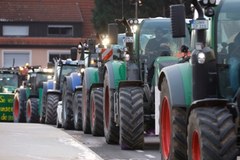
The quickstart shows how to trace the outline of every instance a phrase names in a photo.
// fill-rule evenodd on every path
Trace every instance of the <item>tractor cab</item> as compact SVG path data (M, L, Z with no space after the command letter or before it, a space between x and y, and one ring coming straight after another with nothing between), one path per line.
M68 62L68 60L61 60L62 62L61 64L60 62L57 68L57 71L54 73L58 75L54 75L56 76L56 89L60 89L63 84L64 78L65 76L69 76L72 72L79 72L80 70L80 66L77 62L71 61Z
M134 52L135 56L139 56L139 65L141 69L140 76L143 81L148 83L150 87L158 83L156 79L161 69L164 67L178 63L182 61L184 62L183 59L184 55L190 56L189 54L191 49L190 42L190 33L187 27L187 20L184 28L185 30L185 38L180 38L174 37L173 39L171 28L171 18L158 17L156 18L143 19L139 25L134 36ZM186 49L184 52L182 49L184 46ZM183 56L180 54L183 53Z
M3 72L1 72L0 75L0 92L5 93L13 93L18 86L18 76L17 72L5 71Z
M186 31L186 38L174 38L172 37L171 26L171 22L169 18L152 18L150 19L143 19L139 27L140 29L141 30L137 30L136 37L137 38L139 38L139 43L135 45L135 51L137 51L140 56L146 56L147 58L147 63L148 67L150 67L155 59L160 56L176 56L180 49L183 44L187 44L186 45L190 44L190 35L188 31Z
M29 93L29 97L30 95L33 96L31 95L39 96L39 89L42 88L43 88L43 82L45 82L50 79L52 79L53 75L53 72L50 70L34 69L33 69L29 71L27 79L27 86Z
M240 26L240 22L239 11L240 1L236 0L230 0L228 1L223 1L218 5L220 5L216 11L216 18L213 22L216 29L216 40L214 41L215 51L217 58L219 82L219 92L220 96L226 98L230 98L234 97L238 92L240 84L240 32L239 30Z

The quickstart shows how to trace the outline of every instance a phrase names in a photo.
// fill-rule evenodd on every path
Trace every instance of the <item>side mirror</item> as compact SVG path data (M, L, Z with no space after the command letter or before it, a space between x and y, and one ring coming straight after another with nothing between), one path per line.
M77 58L77 53L78 51L76 47L72 47L71 50L71 58L72 60L76 60Z
M118 27L117 23L111 23L109 24L108 25L108 35L110 40L110 44L117 44L118 42Z
M172 25L172 36L175 38L181 37L185 37L186 33L185 32L185 24L186 26L185 19L185 6L182 4L179 4L175 5L171 5L170 8L170 13Z

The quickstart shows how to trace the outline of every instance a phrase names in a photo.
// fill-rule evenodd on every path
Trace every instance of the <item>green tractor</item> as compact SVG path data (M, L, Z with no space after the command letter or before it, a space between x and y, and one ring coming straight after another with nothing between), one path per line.
M192 33L191 41L194 48L189 63L178 64L173 66L164 68L160 73L158 86L161 93L161 100L159 124L160 132L160 143L161 159L164 160L174 159L183 160L187 159L192 160L209 159L214 160L235 160L239 154L240 140L239 118L240 100L240 49L239 45L240 39L239 31L240 25L240 19L239 15L240 1L236 0L222 0L217 2L210 0L192 0L195 10L194 18L191 23ZM173 36L182 37L185 31L178 29L182 27L185 20L184 6L182 4L171 6L172 23Z
M21 83L22 77L17 70L7 69L1 69L0 72L0 121L3 122L13 122L14 118L13 117L13 108L14 94L15 90L19 87Z
M147 19L143 19L134 33L132 31L132 27L126 19L117 20L117 23L123 24L126 28L126 35L125 40L126 49L122 54L121 59L108 61L104 67L103 96L103 108L104 130L105 139L108 144L113 144L120 143L121 149L144 149L144 134L157 135L158 119L159 97L160 97L157 85L158 85L158 77L162 68L179 63L180 60L187 58L187 57L178 58L176 55L180 50L180 48L186 48L184 55L188 53L187 46L183 47L183 44L188 45L190 44L190 37L189 32L186 32L186 38L172 38L171 29L170 31L171 22L169 18L151 18ZM149 43L153 40L157 43ZM187 29L186 25L183 29Z
M43 69L40 67L31 67L31 68L28 72L28 74L25 87L21 87L17 89L14 98L14 122L38 123L40 119L40 114L42 110L42 102L43 86L43 82L48 80L52 78L53 74L52 70L50 69Z
M82 97L82 128L83 132L87 134L91 133L94 136L104 136L103 119L103 74L104 64L108 61L110 60L119 58L119 55L118 50L122 48L122 46L120 45L111 45L117 43L117 38L111 39L111 40L110 44L106 45L105 46L103 42L104 40L100 38L99 39L101 43L96 50L97 51L93 50L92 54L91 52L91 57L96 60L95 65L91 64L86 68L85 69L83 78ZM109 24L108 27L109 33L117 33L116 27L116 24ZM125 35L120 35L123 36Z

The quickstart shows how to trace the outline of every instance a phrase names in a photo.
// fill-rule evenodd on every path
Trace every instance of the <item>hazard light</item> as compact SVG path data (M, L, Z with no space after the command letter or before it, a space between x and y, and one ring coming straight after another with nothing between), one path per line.
M108 35L103 35L102 38L102 44L105 48L108 44L109 46L110 40L109 38Z

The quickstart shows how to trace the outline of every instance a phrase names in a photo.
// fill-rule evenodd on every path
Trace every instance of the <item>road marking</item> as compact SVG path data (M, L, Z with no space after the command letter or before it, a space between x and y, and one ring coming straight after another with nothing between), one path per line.
M153 159L157 158L154 156L149 154L145 154L145 156L149 158Z

